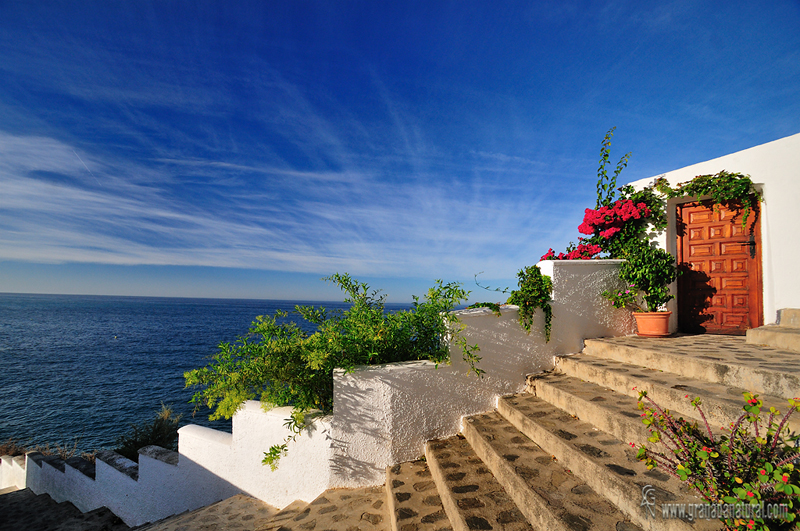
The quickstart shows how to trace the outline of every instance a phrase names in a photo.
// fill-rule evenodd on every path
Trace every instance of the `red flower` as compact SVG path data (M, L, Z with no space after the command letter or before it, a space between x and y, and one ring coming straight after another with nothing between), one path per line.
M540 261L547 260L555 259L555 254L552 248L550 248L540 259Z

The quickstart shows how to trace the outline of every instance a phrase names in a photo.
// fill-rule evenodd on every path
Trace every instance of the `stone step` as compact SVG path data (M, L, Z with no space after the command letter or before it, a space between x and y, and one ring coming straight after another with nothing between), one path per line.
M649 435L648 429L641 421L641 412L638 408L638 399L564 374L555 373L535 379L535 396L563 411L626 443L645 444Z
M455 531L485 530L524 531L532 529L522 512L477 455L467 440L459 435L445 439L430 441L426 444L426 459L451 525ZM541 527L537 529L563 529L558 527Z
M51 531L126 531L130 528L107 507L101 507L66 520L51 528Z
M0 496L0 531L15 531L26 530L49 531L126 531L130 528L108 509L104 507L83 514L75 506L68 502L56 503L48 494L36 495L28 488L4 493Z
M387 507L392 531L453 531L444 509L429 468L425 461L420 461L407 462L387 467L386 487L387 495Z
M746 330L746 342L749 344L766 346L793 352L800 353L800 329L782 325L767 325L752 329Z
M755 393L771 395L785 399L796 397L800 388L800 354L778 349L747 344L742 337L728 336L696 335L667 338L643 338L635 336L585 340L584 353L611 360L648 367L690 378L748 390Z
M520 432L497 412L486 414L466 418L464 433L476 451L528 520L536 529L549 530L624 530L629 531L642 529L632 523L612 502L600 495L583 480Z
M624 363L587 354L556 358L557 370L566 375L583 380L637 399L640 391L644 391L661 407L678 413L685 417L701 421L701 417L698 412L691 404L692 399L700 397L702 401L702 409L714 429L718 429L737 419L743 412L744 399L743 394L745 390L656 370L633 364ZM787 400L763 394L758 396L763 401L766 408L773 407L783 412L789 411ZM794 431L800 431L800 415L795 415L789 418L788 427Z
M276 508L252 497L240 494L201 508L166 518L157 522L135 528L136 531L185 531L190 529L194 531L253 531L268 523L278 512Z
M282 509L271 518L269 520L266 524L261 525L258 529L258 531L272 531L281 529L284 524L291 526L294 522L294 518L301 514L310 504L301 500L300 500L296 500Z
M547 454L555 457L559 464L576 476L595 492L600 493L636 525L647 530L687 530L715 529L719 527L717 521L697 521L694 525L682 520L661 518L661 503L668 502L702 503L700 499L683 488L678 481L660 470L648 470L645 464L635 458L635 452L628 444L601 430L592 424L580 420L551 404L530 394L522 394L501 398L498 403L498 411L515 428L528 437ZM651 517L641 505L644 488L649 485L655 490L655 517Z
M778 324L782 326L790 327L795 328L800 328L800 309L794 308L785 308L778 311Z
M269 522L258 527L256 531L304 531L338 529L358 529L362 531L387 531L391 529L387 512L386 493L384 486L353 489L340 488L327 490L310 503L294 502L276 514Z

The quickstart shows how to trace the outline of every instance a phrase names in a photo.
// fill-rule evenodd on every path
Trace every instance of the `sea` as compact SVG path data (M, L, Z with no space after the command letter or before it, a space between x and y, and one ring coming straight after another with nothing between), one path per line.
M81 452L115 448L116 440L134 425L150 421L165 403L181 416L180 426L191 423L231 432L231 420L208 421L210 410L204 406L197 411L190 400L197 389L185 389L184 372L209 364L222 342L233 342L246 334L257 316L274 314L275 310L293 311L296 304L322 306L331 309L347 309L346 303L300 301L57 295L0 293L0 443L12 437L29 446L46 445L76 448ZM315 327L296 315L288 317L307 331L312 333ZM387 312L407 309L411 305L386 303Z

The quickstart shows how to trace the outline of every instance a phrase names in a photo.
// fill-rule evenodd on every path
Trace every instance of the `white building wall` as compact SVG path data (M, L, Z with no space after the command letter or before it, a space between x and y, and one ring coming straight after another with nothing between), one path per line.
M800 134L791 136L711 160L630 183L639 189L648 185L657 177L665 177L672 186L688 181L698 175L715 174L722 170L748 174L764 197L761 216L762 246L761 250L763 282L764 324L776 323L777 310L784 308L800 308L800 283L797 276L796 265L800 259L800 249L798 245L797 228L800 224ZM677 204L687 200L675 199L668 202L669 225L667 231L658 238L659 244L671 253L676 254L677 243L675 225ZM674 300L670 305L674 312L676 306ZM673 330L676 317L673 313Z

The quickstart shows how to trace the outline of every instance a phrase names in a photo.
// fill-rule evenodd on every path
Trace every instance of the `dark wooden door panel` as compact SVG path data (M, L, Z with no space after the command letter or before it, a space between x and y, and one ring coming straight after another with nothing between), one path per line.
M762 295L760 261L760 224L757 210L751 213L747 227L743 227L741 221L741 209L721 205L716 211L709 202L679 205L677 214L678 236L678 264L683 273L678 280L679 329L684 332L742 334L748 329L762 325Z

